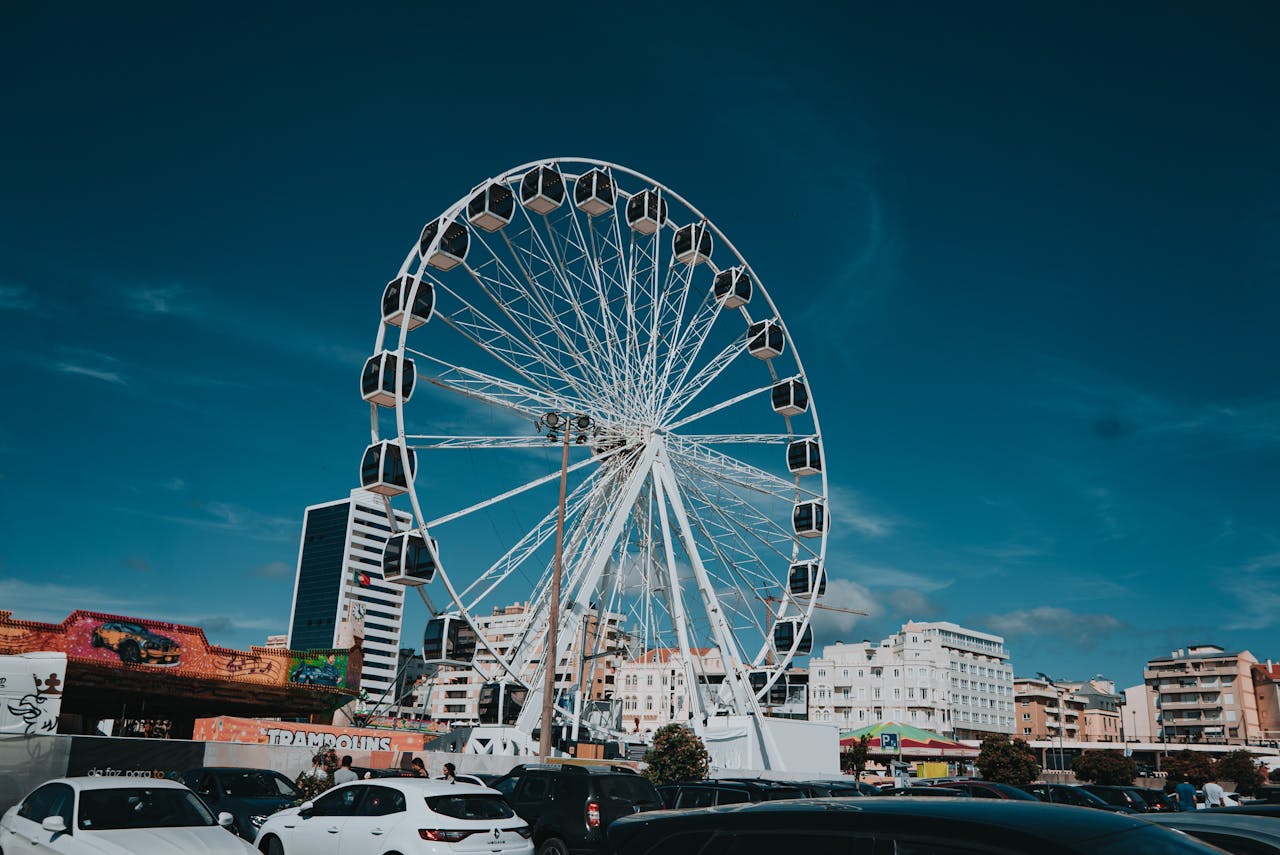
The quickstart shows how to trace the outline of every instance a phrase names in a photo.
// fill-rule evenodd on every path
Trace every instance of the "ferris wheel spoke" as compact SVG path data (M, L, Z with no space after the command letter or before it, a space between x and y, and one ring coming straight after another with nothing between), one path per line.
M773 383L765 386L734 396L683 418L676 422L663 424L664 431L671 433L687 425L754 397L771 391ZM672 418L680 413L678 411L667 417Z
M533 489L561 478L561 474L558 470L554 472L531 481L455 512L437 518L426 524L429 529L459 519L477 511L488 508ZM568 471L574 472L596 463L594 459L589 458L569 466ZM589 473L588 478L598 477L598 472Z
M618 417L615 411L602 411L599 401L590 403L566 394L528 387L519 383L453 364L433 356L414 350L408 350L412 355L417 356L443 369L439 375L427 377L428 381L441 388L517 412L536 421L547 412L581 413L597 417Z
M406 434L405 438L410 448L420 450L464 449L468 450L483 449L542 448L548 447L548 440L541 435L491 437L477 436L469 437L455 436Z
M708 289L708 297L700 306L696 315L684 329L675 345L668 353L668 362L675 366L682 366L677 377L667 384L668 401L678 397L685 388L690 374L698 363L698 358L720 313L720 304L712 298L712 291Z
M704 473L716 476L725 483L733 484L781 499L796 498L821 498L822 494L804 487L801 478L786 479L731 456L694 442L683 436L673 435L667 439L671 454Z
M663 293L666 299L659 305L667 310L660 310L658 333L665 349L661 367L657 373L656 382L651 392L652 412L661 413L665 408L662 402L670 400L670 375L674 368L671 349L677 339L697 264L675 264L674 259L667 272L668 283Z
M668 394L668 405L662 415L664 421L677 416L685 409L735 361L746 352L746 338L744 333L739 339L727 346L707 363L682 386Z
M466 308L466 313L471 317L464 317L462 311L452 315L441 314L442 321L480 349L538 388L548 392L569 390L578 394L581 389L580 383L545 372L542 368L546 361L529 350L522 342L475 310L459 298ZM483 319L485 323L479 323L477 319Z
M666 434L670 437L675 437L684 442L694 443L703 446L722 444L748 444L755 445L786 444L794 440L795 435L783 433L781 434Z

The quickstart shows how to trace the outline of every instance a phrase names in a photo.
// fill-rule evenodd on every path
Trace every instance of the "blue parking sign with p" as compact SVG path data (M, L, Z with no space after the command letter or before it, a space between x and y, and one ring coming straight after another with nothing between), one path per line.
M899 747L898 734L894 733L882 733L880 738L881 746L881 750L885 752L897 752Z

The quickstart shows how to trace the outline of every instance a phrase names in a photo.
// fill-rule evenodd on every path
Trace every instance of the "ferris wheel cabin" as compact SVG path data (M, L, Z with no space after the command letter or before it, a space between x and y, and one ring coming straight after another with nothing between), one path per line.
M789 471L794 475L808 475L817 474L822 471L821 451L819 442L813 437L789 442L787 453L787 462Z
M415 277L406 275L393 280L385 287L382 299L383 322L397 326L406 326L411 330L428 322L433 314L434 302L434 288L430 282L423 281L419 282ZM408 303L412 296L412 307Z
M673 250L675 258L678 262L692 265L696 265L708 261L713 251L713 239L707 224L703 222L684 226L678 229L673 237Z
M507 681L502 682L490 682L482 684L479 692L477 713L480 724L499 725L515 725L527 699L528 689L521 685Z
M812 652L812 628L803 624L802 618L782 618L774 625L772 636L774 651L780 656L791 654L799 656L808 655ZM795 650L791 651L794 644Z
M613 209L616 199L616 190L611 176L602 169L597 168L590 171L577 180L575 188L575 205L590 216L594 217Z
M416 379L414 361L408 358L404 360L403 371L398 395L396 390L398 357L390 351L383 351L367 359L361 375L361 393L364 400L382 407L394 407L398 401L409 401L414 390Z
M546 215L560 206L565 199L565 186L563 177L557 169L549 166L539 166L525 175L520 184L520 199L524 207L536 213Z
M821 563L816 561L791 564L789 572L788 587L792 596L803 599L825 596L826 588L826 578L825 571Z
M429 549L425 537L415 532L401 532L390 537L384 547L382 559L382 568L383 576L386 581L405 585L420 585L430 583L436 574L437 565L431 549L436 549L438 555L438 545L434 537Z
M781 325L775 320L763 320L752 323L748 328L748 336L747 345L749 353L759 359L769 359L779 356L785 348L785 342Z
M438 219L426 224L419 242L419 252L431 266L443 271L450 270L465 260L469 246L469 234L466 227L454 221L449 221L443 228L443 233L437 245L433 246L442 227L442 220Z
M408 491L408 480L413 474L416 463L416 455L412 449L404 448L396 442L384 440L367 447L361 462L361 484L364 489L387 496L400 495Z
M807 538L820 537L826 532L827 523L824 503L820 501L808 501L797 503L793 508L793 529L798 536Z
M805 384L802 380L794 378L788 380L784 380L774 385L771 390L771 400L774 411L785 416L793 416L804 412L808 409L809 398Z
M652 235L665 224L667 217L667 203L656 190L646 190L631 196L626 207L626 218L631 229L645 235Z
M442 615L430 619L424 631L422 660L427 664L470 667L474 662L477 646L477 635L473 627L460 615Z
M481 187L469 201L467 209L468 222L472 225L491 233L499 230L509 224L514 214L514 193L504 184L491 181Z
M770 677L770 672L758 670L749 672L748 677L752 690L758 701L765 703L770 706L783 706L787 700L787 687L785 675L782 675L770 686L766 697L765 689Z
M750 276L743 267L739 266L720 271L715 277L713 285L714 297L723 307L730 309L737 308L749 303L752 295L752 281Z

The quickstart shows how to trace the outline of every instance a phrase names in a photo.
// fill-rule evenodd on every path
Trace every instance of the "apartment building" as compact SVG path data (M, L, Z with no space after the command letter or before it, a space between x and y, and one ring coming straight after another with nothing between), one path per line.
M621 657L604 651L623 649L628 641L622 628L626 616L618 613L606 613L602 622L593 610L585 616L568 647L561 645L563 652L556 672L556 689L564 691L575 690L580 683L587 688L587 700L611 699L615 692L617 667ZM441 667L435 676L422 680L415 692L414 705L434 720L462 724L477 724L480 689L487 682L503 679L504 673L495 658L483 645L478 645L473 667ZM516 603L476 618L477 631L501 655L506 656L528 619L528 603ZM523 669L522 679L531 680L542 649L540 644L535 644ZM578 651L586 651L586 657L580 656Z
M908 622L896 633L876 643L867 640L857 644L838 643L824 647L821 655L809 661L809 720L854 729L881 722L898 721L959 739L979 739L991 733L1015 733L1013 671L1003 638L948 622Z
M623 729L629 732L650 733L667 723L688 721L693 717L686 690L686 668L682 652L677 648L649 649L635 660L621 664L617 670L618 696L621 701ZM719 690L726 673L719 650L715 648L693 648L691 652L693 671L699 681L702 709L712 712L720 702Z
M1256 738L1271 743L1280 742L1280 663L1274 663L1269 659L1264 663L1258 663L1253 666L1253 675L1254 693L1259 719L1259 731Z
M1060 737L1067 741L1077 741L1083 738L1083 722L1085 703L1079 699L1063 684L1054 685L1043 679L1035 678L1016 678L1014 684L1017 717L1015 734L1025 740L1056 740Z
M1254 684L1254 667L1259 663L1249 651L1225 651L1221 646L1201 644L1179 649L1168 656L1149 660L1144 671L1144 682L1154 698L1155 737L1166 742L1206 742L1238 744L1261 737L1258 702Z

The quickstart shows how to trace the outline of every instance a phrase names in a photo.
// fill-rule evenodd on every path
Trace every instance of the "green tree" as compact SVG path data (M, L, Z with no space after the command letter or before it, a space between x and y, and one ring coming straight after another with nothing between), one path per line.
M1248 750L1239 749L1222 756L1214 766L1214 780L1236 782L1236 792L1245 795L1252 795L1264 782L1263 773Z
M1010 739L1006 734L992 734L983 739L976 764L980 773L985 780L1019 786L1030 783L1039 775L1040 767L1036 761L1034 752L1023 739Z
M1079 780L1105 785L1131 785L1137 775L1137 764L1131 757L1127 757L1117 750L1085 750L1072 761L1071 768Z
M1168 783L1175 784L1184 780L1189 781L1196 786L1202 785L1215 777L1212 758L1206 753L1186 749L1167 757L1162 761L1162 767L1168 774Z
M869 757L870 749L870 737L864 734L846 751L842 753L841 762L842 770L853 772L856 779L860 779L861 774L865 771Z
M710 763L710 756L700 738L689 729L679 724L667 724L655 732L653 747L646 753L644 760L648 767L643 774L656 785L705 779Z

